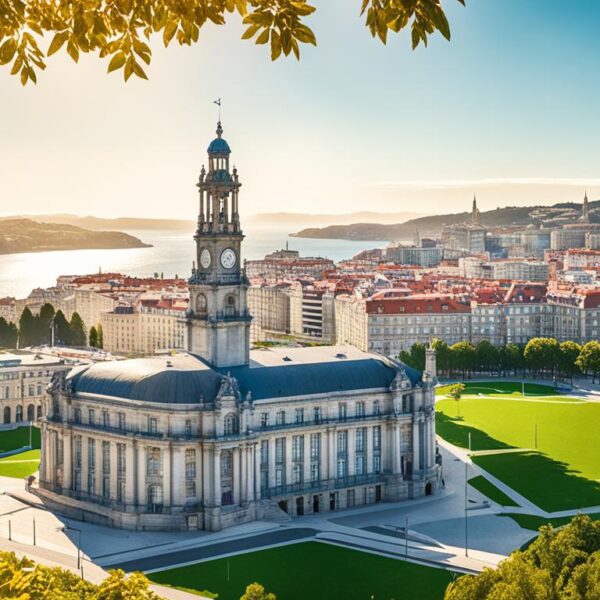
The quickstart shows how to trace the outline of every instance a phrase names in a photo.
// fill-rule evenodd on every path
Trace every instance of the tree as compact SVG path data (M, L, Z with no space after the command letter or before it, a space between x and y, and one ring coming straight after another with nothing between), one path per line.
M571 378L571 382L574 375L579 372L579 368L577 364L577 360L581 352L581 346L573 341L564 341L560 345L559 370L565 375Z
M476 357L475 358L477 369L481 371L488 372L497 369L499 354L498 349L487 340L481 340L475 348Z
M486 569L478 576L466 575L459 578L448 586L445 595L445 600L525 599L570 600L590 600L600 598L600 522L591 520L588 515L577 515L565 528L555 529L548 525L541 528L539 537L525 550L513 552L509 558L501 562L496 570Z
M242 36L243 40L254 38L257 45L269 45L272 60L293 54L299 59L301 43L316 45L315 34L303 21L316 10L304 0L146 0L42 0L34 2L0 0L0 64L11 66L11 74L20 76L22 84L37 81L36 69L46 69L45 59L62 49L77 63L80 53L96 53L102 58L110 58L108 72L122 69L125 81L132 75L147 79L141 63L150 64L152 52L147 42L154 35L160 35L166 48L175 39L181 46L198 42L200 30L207 22L224 26L227 13L238 13L247 27ZM361 14L371 35L386 43L388 32L396 33L410 27L412 47L416 48L421 42L426 46L430 34L439 31L446 39L450 40L450 28L440 0L362 0ZM54 34L45 52L38 43L42 38L49 39ZM456 0L464 5L465 0Z
M98 324L97 328L98 338L97 348L103 349L103 329L101 324Z
M560 361L560 347L558 341L553 338L545 338L537 337L530 340L527 344L524 351L524 357L528 366L535 371L541 371L550 370L554 372Z
M460 416L460 400L466 388L466 386L462 383L458 383L451 385L448 389L447 395L451 398L457 402L457 412L459 418Z
M5 317L0 317L0 347L7 348L15 348L17 344L18 336L18 331L16 326L13 322L9 323L3 318Z
M51 331L52 321L55 314L55 310L52 304L46 302L41 308L39 314L38 328L39 332L40 343L45 344L49 344L51 341Z
M463 341L457 343L450 347L450 351L452 356L452 363L454 367L461 371L464 378L467 372L474 370L476 357L475 349L471 343L467 341Z
M247 586L245 592L239 600L276 600L276 595L272 593L267 593L262 585L254 583Z
M71 329L69 324L65 317L64 313L60 309L55 313L54 324L54 339L56 345L67 345L71 344Z
M22 347L34 345L36 344L38 340L36 319L27 305L22 312L19 321L19 346Z
M600 372L600 342L593 340L584 345L578 358L577 359L576 364L583 372L592 374L593 382Z
M78 312L73 312L70 323L70 343L77 347L82 347L86 346L87 338L85 325Z
M93 348L94 348L98 347L98 335L97 330L95 326L90 327L89 336L89 346Z
M447 343L443 340L435 338L431 342L431 346L436 352L436 362L437 368L439 373L448 373L451 367L450 356L450 351Z

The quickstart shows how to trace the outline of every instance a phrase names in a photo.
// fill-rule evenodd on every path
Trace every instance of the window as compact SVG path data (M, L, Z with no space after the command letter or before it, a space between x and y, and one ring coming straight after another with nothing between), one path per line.
M269 423L269 414L268 412L265 412L261 413L261 427L264 428L268 427Z
M354 507L355 505L355 491L356 490L352 489L347 491L347 507Z
M104 474L108 474L110 471L110 442L106 441L102 441L102 469Z
M261 440L260 457L260 464L264 467L268 466L269 460L269 440Z
M207 309L207 300L205 295L203 294L199 294L196 299L196 312L201 313L206 313Z
M320 407L314 407L313 410L313 414L314 422L316 423L320 423L321 419L321 411Z
M157 476L161 475L162 468L161 461L161 452L160 448L148 448L147 453L147 476Z
M320 432L315 434L311 434L310 439L310 456L312 461L318 461L320 458L320 448L321 436Z
M359 417L364 417L365 415L365 403L361 401L356 403L356 416Z
M81 436L74 436L74 467L77 469L81 468L82 458L82 440Z
M374 473L379 474L381 471L381 459L380 455L374 455L373 460L373 469Z
M280 488L283 484L284 480L284 473L283 469L279 468L275 470L275 485Z
M37 385L37 395L40 396L42 395L42 384L40 383L38 384Z
M379 400L374 400L373 403L373 415L379 415L380 413L380 404Z
M95 413L94 409L88 409L88 422L90 425L94 425L95 421Z
M118 416L118 427L121 431L126 429L126 418L125 413L121 412L119 412L117 416Z
M364 451L365 447L366 429L364 428L358 428L355 433L355 450L359 453Z
M296 408L295 411L295 421L298 425L304 422L304 408Z
M381 426L377 426L373 427L373 446L374 450L381 450Z
M82 419L81 409L77 407L77 408L74 409L74 413L73 418L74 423L79 424L81 423ZM18 406L17 409L19 408Z
M317 462L311 464L311 482L316 482L320 480L320 464Z
M279 425L285 425L286 420L285 415L285 411L278 411L276 417L276 424Z
M117 447L117 472L119 477L124 477L126 472L126 445L118 442Z
M344 403L340 403L338 406L338 418L341 420L345 420L347 416L347 405Z
M110 425L110 418L108 410L104 410L102 411L103 423L103 427L108 428Z
M337 455L345 455L347 452L347 447L348 431L341 431L337 433Z
M92 470L95 468L96 461L95 458L95 440L91 438L88 438L88 468Z
M304 435L297 435L292 437L292 461L304 461Z
M148 420L148 432L151 434L157 434L158 430L158 424L157 419L153 417L149 417Z
M303 467L301 463L295 463L293 466L293 483L296 484L301 484L303 481Z
M276 438L276 445L275 460L276 464L283 464L285 459L285 438Z
M28 387L28 395L31 397L35 395L34 392L34 386L33 384L29 384Z
M355 475L359 476L364 474L364 457L362 456L356 456L355 459Z
M158 484L153 484L148 486L148 511L157 513L158 512L162 512L163 494L162 485Z
M224 435L232 435L238 433L238 422L237 417L234 413L230 413L225 416L224 421Z
M345 459L338 459L337 462L337 477L340 478L345 478L346 476L347 471L346 470L347 464Z
M189 419L185 421L185 435L187 438L191 438L192 436L192 423Z
M195 480L186 480L185 483L185 494L186 498L191 498L196 497L196 484Z

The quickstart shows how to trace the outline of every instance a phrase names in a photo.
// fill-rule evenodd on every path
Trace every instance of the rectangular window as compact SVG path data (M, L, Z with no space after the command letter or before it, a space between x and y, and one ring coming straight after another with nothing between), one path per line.
M126 445L122 443L117 443L117 471L119 477L123 477L126 472Z
M275 460L276 464L283 464L285 460L285 438L276 438L276 453Z
M267 440L262 440L261 443L261 451L260 449L261 455L260 454L261 459L261 466L268 466L269 460L269 441Z
M352 489L347 491L347 507L354 507L355 505L355 491L356 490Z
M125 413L119 411L118 416L118 428L123 431L126 429L126 420Z
M147 453L147 476L158 476L162 474L162 469L161 452L160 448L148 448Z
M321 419L321 411L320 407L314 407L313 410L313 419L315 423L320 423Z
M110 442L106 441L102 441L102 469L104 474L108 474L110 471Z
M300 424L304 422L304 408L298 408L296 409L295 410L295 420L296 424Z
M148 420L148 430L150 434L157 434L158 432L158 424L157 419L153 417L149 417Z
M276 424L279 425L284 425L286 421L285 415L285 411L278 411L276 417Z
M109 413L107 410L103 410L102 412L103 420L103 426L106 428L110 426L110 420Z
M302 484L303 480L303 468L302 464L298 463L297 463L293 465L293 483L296 484Z
M94 439L88 438L88 469L94 469L96 463L95 448L96 448Z
M299 435L297 436L293 436L292 441L292 460L296 462L302 462L304 459L304 435Z
M366 432L366 428L358 428L355 433L355 449L357 453L363 452L365 448Z
M362 456L356 456L355 459L355 475L359 476L364 474L364 457Z
M319 461L320 457L320 452L321 436L320 432L315 434L311 434L310 439L310 453L311 461Z
M185 434L186 438L191 438L192 436L192 423L189 419L185 421Z
M93 409L88 409L88 422L90 425L94 425L95 423L95 410Z
M102 495L105 499L110 497L110 477L106 476L103 476L102 483Z
M365 403L361 401L356 403L356 416L360 418L365 416Z
M34 386L35 385L31 384L29 385L28 386L28 394L30 397L34 396Z
M380 404L379 400L375 400L374 402L373 400L373 415L379 415L380 413Z
M381 456L379 455L374 455L373 458L373 469L374 473L379 474L381 471Z
M269 423L269 414L268 412L265 412L261 413L261 427L264 428L268 427Z
M284 485L284 473L283 469L279 468L275 470L275 483L276 487L280 487Z
M345 420L347 416L347 407L346 403L340 403L338 406L338 418L341 420Z
M347 447L348 431L339 431L337 434L337 455L345 455L347 452Z
M337 463L337 477L340 478L345 478L347 473L347 464L346 460L342 458L338 458Z
M42 384L38 384L37 387L37 395L40 396L42 395Z
M381 426L376 426L374 427L373 428L373 449L379 451L377 450L381 450Z
M312 462L314 463L311 463L311 482L316 482L320 480L320 463L316 462Z
M261 490L265 490L268 489L268 472L267 470L263 470L262 472L261 470Z
M74 467L77 469L81 468L82 460L82 440L81 436L74 436Z
M196 453L194 449L186 449L185 454L185 479L196 479Z
M185 485L185 494L186 498L192 498L196 496L196 481L194 480L186 480Z

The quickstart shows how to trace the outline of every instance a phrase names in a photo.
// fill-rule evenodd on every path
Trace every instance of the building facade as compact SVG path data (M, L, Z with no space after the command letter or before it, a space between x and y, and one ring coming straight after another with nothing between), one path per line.
M284 513L298 515L434 494L441 480L441 462L435 446L435 355L430 352L427 372L420 373L396 361L348 347L332 346L249 350L250 315L247 303L247 278L240 265L242 233L238 216L239 183L236 171L229 173L229 148L219 122L216 139L209 145L209 168L200 176L200 210L196 235L197 259L190 280L190 306L184 318L189 354L99 363L53 377L51 404L42 422L42 457L38 492L47 504L77 518L130 529L215 529Z

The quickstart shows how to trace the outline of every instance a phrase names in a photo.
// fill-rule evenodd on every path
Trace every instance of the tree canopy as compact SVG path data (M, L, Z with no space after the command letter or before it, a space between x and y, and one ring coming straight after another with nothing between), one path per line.
M574 518L569 525L560 529L554 529L549 525L541 528L539 537L524 551L516 551L495 570L487 569L477 576L464 575L451 584L446 591L445 600L537 599L552 600L590 600L600 598L600 522L591 520L589 516L579 515Z
M242 39L253 39L258 45L268 45L272 61L292 54L298 59L300 55L300 44L317 44L316 37L305 21L316 9L305 0L0 0L0 65L7 65L12 75L19 75L22 85L37 81L37 72L46 68L46 58L63 50L77 63L81 53L94 53L108 60L108 72L121 70L126 81L133 75L147 79L142 63L150 64L152 52L147 42L154 36L160 36L165 48L175 40L182 46L198 42L201 28L207 23L224 26L227 14L237 13L246 26ZM410 29L413 49L422 43L426 46L430 35L438 30L448 41L451 35L449 24L440 0L360 0L361 4L357 6L370 34L385 43L389 32L397 33L406 28ZM465 0L455 0L464 5Z

